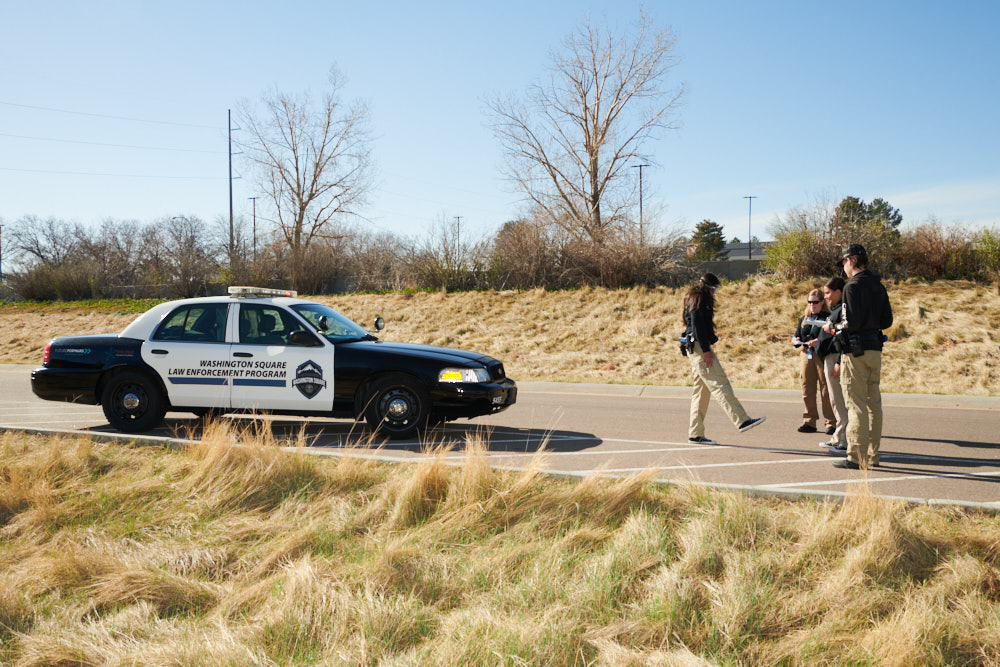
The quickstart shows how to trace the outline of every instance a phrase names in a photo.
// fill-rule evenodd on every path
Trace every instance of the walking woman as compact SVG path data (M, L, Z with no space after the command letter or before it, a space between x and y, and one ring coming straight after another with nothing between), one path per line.
M817 433L816 427L819 416L817 408L816 391L819 386L826 433L832 436L835 430L836 420L830 401L824 371L817 349L821 328L831 314L827 308L823 292L819 289L813 289L808 296L804 314L799 320L793 339L793 344L800 349L800 380L805 410L803 414L803 422L797 430L803 433Z
M689 291L684 299L683 318L688 344L687 348L693 376L693 391L691 403L689 434L689 444L713 445L718 443L706 437L704 423L711 395L715 397L729 418L740 432L745 432L764 421L766 417L751 418L735 396L731 385L711 346L718 341L714 326L715 294L721 283L713 273L706 273Z

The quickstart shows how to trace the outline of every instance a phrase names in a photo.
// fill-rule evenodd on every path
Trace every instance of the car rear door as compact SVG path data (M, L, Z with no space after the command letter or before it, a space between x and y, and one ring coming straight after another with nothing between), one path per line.
M333 408L334 388L334 346L320 336L312 336L314 346L292 345L291 334L297 331L310 331L306 324L288 309L269 302L244 302L237 304L235 339L232 348L232 359L241 365L233 379L231 398L232 407L251 410L329 411Z
M171 405L175 407L197 407L225 409L230 407L230 379L233 368L227 334L230 304L225 302L208 302L182 305L168 314L141 348L141 358L158 373L166 388Z

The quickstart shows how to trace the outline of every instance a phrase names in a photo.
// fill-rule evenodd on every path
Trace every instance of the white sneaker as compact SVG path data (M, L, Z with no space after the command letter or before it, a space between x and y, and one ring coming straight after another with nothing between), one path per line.
M718 445L717 441L711 439L703 436L699 437L689 437L688 443L694 445Z

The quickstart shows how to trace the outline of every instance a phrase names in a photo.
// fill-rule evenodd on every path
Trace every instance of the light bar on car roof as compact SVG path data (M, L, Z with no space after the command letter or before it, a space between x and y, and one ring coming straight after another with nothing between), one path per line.
M277 296L286 297L297 297L297 292L293 290L284 290L264 288L249 286L229 286L228 291L229 295L233 297L245 297L243 298L258 297Z

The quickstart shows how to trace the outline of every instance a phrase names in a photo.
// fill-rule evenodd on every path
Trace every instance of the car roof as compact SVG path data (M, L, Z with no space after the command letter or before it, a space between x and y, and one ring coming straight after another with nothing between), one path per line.
M164 317L178 307L185 305L216 303L254 303L271 304L287 307L299 304L313 304L317 302L293 297L245 296L231 296L218 296L202 297L174 300L161 303L142 313L119 334L120 337L143 339L147 339Z

